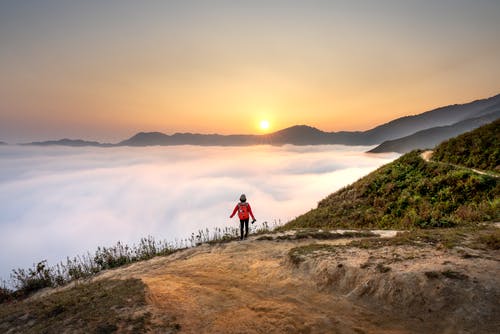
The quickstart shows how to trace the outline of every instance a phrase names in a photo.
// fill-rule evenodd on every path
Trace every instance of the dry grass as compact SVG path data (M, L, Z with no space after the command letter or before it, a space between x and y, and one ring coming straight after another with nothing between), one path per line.
M21 301L5 303L0 306L0 332L5 332L10 329L14 329L14 332L31 333L54 333L58 332L87 333L142 333L154 328L151 320L152 314L148 311L145 294L145 285L139 279L129 279L127 280L103 280L92 283L78 285L72 288L51 294L43 298L36 299L32 298ZM166 325L166 333L175 332L176 323Z
M393 238L385 239L379 238L355 240L348 244L348 246L368 249L379 248L387 246L399 246L408 245L420 247L427 246L431 246L439 248L450 249L461 246L476 249L497 249L500 242L500 231L493 227L484 226L482 227L472 227L447 228L439 229L416 230L400 232Z

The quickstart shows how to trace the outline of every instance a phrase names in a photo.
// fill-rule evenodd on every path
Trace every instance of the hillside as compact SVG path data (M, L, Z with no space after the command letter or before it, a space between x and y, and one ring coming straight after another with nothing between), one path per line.
M383 142L383 143L368 152L372 153L379 153L390 152L407 153L415 149L433 148L440 143L446 140L494 121L500 118L500 106L498 106L499 109L493 113L481 117L469 119L447 126L443 126L435 127L417 132L409 136Z
M248 241L203 245L101 273L97 277L61 288L42 291L26 300L8 304L0 304L0 332L17 333L252 333L376 333L380 334L429 333L493 333L498 327L500 277L497 272L500 256L498 248L499 233L495 227L485 227L470 234L473 230L461 230L454 233L422 233L418 234L382 232L380 237L366 233L311 231L253 236Z
M494 171L500 174L500 119L471 132L466 133L451 139L438 146L434 151L432 160L464 166L481 170L485 170Z
M494 220L500 218L500 183L497 178L478 174L472 171L453 166L423 161L419 152L415 151L405 155L393 162L380 168L367 176L327 197L319 202L318 207L298 217L287 224L284 228L325 227L351 227L364 228L368 227L387 228L446 227L466 224L475 221Z
M476 222L500 219L500 183L497 177L480 174L468 168L454 165L467 160L467 166L472 167L480 166L491 170L498 165L499 140L498 121L439 145L436 149L435 159L441 162L423 161L419 151L409 152L393 162L382 167L352 184L330 195L319 202L318 207L300 216L286 224L284 228L325 227L367 227L408 229L422 227L447 227ZM461 158L449 158L457 156ZM454 162L450 164L442 162Z

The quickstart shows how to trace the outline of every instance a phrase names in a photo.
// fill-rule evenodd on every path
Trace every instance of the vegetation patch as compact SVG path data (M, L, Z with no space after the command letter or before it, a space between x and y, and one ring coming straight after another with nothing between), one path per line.
M298 265L302 262L306 260L306 258L316 255L332 254L337 252L337 247L332 245L324 244L311 244L307 245L293 248L288 252L288 256L293 264Z
M454 271L450 270L446 270L441 272L441 274L445 277L452 279L461 280L467 280L468 278L468 276L459 272Z
M500 119L491 123L481 127L475 130L450 139L444 142L435 149L433 154L432 159L437 161L454 164L486 171L490 171L496 173L500 173Z
M386 273L390 271L391 269L390 267L383 265L385 264L380 263L378 265L377 263L376 269L381 273Z
M268 235L266 235L256 238L257 241L271 241L275 239L273 237Z
M0 297L0 301L12 299L22 299L43 288L61 286L73 281L90 277L103 270L111 269L130 264L139 261L147 260L157 256L168 255L182 248L180 248L166 242L158 241L151 237L142 238L138 245L129 246L119 242L115 246L109 247L99 247L93 255L89 253L83 256L78 256L72 259L68 258L65 263L63 262L51 267L44 261L34 264L32 268L24 269L21 268L13 270L11 276L11 284L15 287L14 291L4 288L0 293L2 295L7 295L7 297Z
M295 240L308 239L327 240L331 240L347 238L356 238L377 237L378 235L370 231L350 231L341 233L328 231L329 230L307 229L299 229L292 234L288 234L277 236L276 238L268 237L261 237L256 240L275 240L282 241Z
M497 243L500 238L500 231L494 227L480 226L473 227L469 227L442 229L437 229L415 230L403 232L398 232L396 236L392 238L374 238L351 241L347 246L368 249L373 249L390 246L402 246L406 245L419 247L430 246L439 248L450 249L460 246L472 248L487 249L485 248L493 249L498 246Z
M472 248L485 249L496 250L500 249L500 229L489 230L481 231L475 239L471 246Z
M360 228L405 229L464 226L472 222L493 221L500 219L500 178L476 173L469 169L433 162L425 162L420 156L421 151L413 151L386 165L354 183L330 195L318 203L318 207L298 217L279 229L283 231L298 228Z
M427 271L424 273L427 278L430 279L438 279L440 277L440 273L435 271Z
M0 333L13 328L14 332L34 333L78 332L93 333L141 333L153 328L151 321L152 314L146 308L145 286L140 279L130 279L126 280L104 280L86 284L81 284L63 291L53 293L43 298L35 299L27 299L22 301L5 303L0 306ZM175 324L168 324L167 328L174 328Z
M208 229L192 233L191 237L172 243L165 241L160 241L151 236L141 239L139 244L130 246L119 242L110 247L98 247L94 254L89 253L85 255L72 258L53 266L49 266L45 260L35 264L30 268L26 269L20 268L13 270L11 276L10 287L7 289L7 283L1 280L0 293L0 303L12 300L25 298L37 291L44 288L62 286L73 281L90 277L101 271L115 268L136 262L150 259L157 256L163 256L171 254L179 250L200 245L204 243L213 244L225 243L238 239L240 229L228 227L224 228L216 228L211 234ZM255 226L255 233L261 233L270 232L270 229L276 227L277 221L271 227L266 221L259 226Z

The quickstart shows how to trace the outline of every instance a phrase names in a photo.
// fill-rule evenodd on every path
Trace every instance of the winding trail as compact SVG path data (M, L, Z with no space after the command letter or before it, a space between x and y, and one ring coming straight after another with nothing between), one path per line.
M428 150L421 153L421 157L424 161L429 162L431 162L443 165L447 165L456 167L466 169L478 174L482 175L491 176L489 177L499 178L500 176L483 171L455 164L436 161L430 160L433 154L433 150Z

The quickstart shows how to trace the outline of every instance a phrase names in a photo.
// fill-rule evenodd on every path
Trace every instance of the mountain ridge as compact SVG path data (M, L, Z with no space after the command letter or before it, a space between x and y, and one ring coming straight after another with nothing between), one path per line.
M500 118L500 108L492 113L480 117L467 119L447 126L439 126L419 131L411 135L392 140L385 141L381 144L369 151L369 153L385 153L389 152L406 153L416 149L432 148L438 144L446 140L467 132L494 121Z
M30 145L39 146L50 146L55 145L66 146L77 147L90 146L105 147L109 147L114 146L113 144L103 143L102 143L95 141L88 141L80 139L73 139L63 138L65 139L55 140L44 141L38 142L33 142L24 144L20 144L24 146Z
M465 104L457 104L441 107L415 115L405 116L395 119L365 131L348 131L326 132L308 125L295 125L267 134L256 135L252 134L237 134L223 135L219 134L177 133L170 135L159 132L140 132L127 139L121 141L115 144L105 144L94 141L86 141L79 139L67 139L28 143L23 145L32 145L45 146L49 145L109 147L114 146L162 146L185 145L212 146L246 146L266 144L271 145L331 145L335 144L346 145L377 145L389 140L393 140L412 135L418 132L432 128L447 126L469 119L491 115L500 109L500 94L488 98L476 100Z

